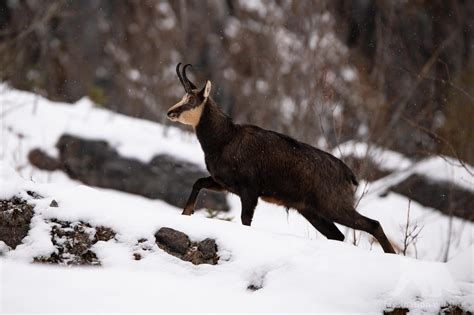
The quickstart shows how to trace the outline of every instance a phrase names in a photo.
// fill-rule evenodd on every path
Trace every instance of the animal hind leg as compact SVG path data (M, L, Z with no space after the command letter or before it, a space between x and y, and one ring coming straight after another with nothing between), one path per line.
M253 218L254 212L258 202L258 197L253 194L249 192L242 192L241 194L240 192L240 197L242 206L241 213L241 220L243 225L245 225L250 226Z
M212 177L207 177L203 178L199 178L194 184L192 190L184 209L182 213L184 215L189 215L193 214L197 197L201 189L205 189L217 191L226 191L223 187L212 179Z
M370 234L375 237L386 253L396 253L381 226L379 222L375 220L366 217L362 215L353 209L343 212L339 212L339 216L334 216L334 221L338 223L346 226L351 228L361 230Z
M330 221L315 213L313 209L309 211L300 212L312 225L314 227L322 234L329 239L333 240L344 241L345 236L337 227L334 223Z

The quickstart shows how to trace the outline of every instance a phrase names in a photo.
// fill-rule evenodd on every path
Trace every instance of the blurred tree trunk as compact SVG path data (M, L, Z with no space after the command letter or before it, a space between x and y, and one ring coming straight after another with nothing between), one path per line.
M452 92L451 85L455 83L454 79L462 73L472 56L473 32L472 17L474 13L474 1L422 1L410 2L362 0L346 1L340 0L332 8L339 26L336 30L339 35L352 50L354 63L358 65L360 70L367 73L367 84L384 95L385 103L378 106L377 110L385 111L377 124L373 124L371 132L374 141L413 156L418 156L440 151L444 145L440 140L428 135L423 129L436 133L440 132L448 113L448 94Z

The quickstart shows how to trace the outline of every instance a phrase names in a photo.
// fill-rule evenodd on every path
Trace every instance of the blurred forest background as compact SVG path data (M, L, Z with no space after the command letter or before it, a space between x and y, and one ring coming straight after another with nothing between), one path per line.
M0 79L19 89L33 91L53 100L73 102L86 95L102 106L121 113L164 123L166 109L177 101L184 92L176 76L175 67L178 62L192 63L191 76L200 86L208 79L213 80L213 96L225 111L239 123L250 123L288 134L300 140L328 149L350 139L373 143L396 150L415 158L436 154L446 154L474 165L474 1L464 0L436 1L426 0L408 1L374 0L292 1L220 0L120 1L108 0L80 1L0 0Z

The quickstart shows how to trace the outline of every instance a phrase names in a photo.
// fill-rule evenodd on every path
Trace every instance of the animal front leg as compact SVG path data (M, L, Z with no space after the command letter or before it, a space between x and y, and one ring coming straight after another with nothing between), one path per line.
M243 225L245 225L250 226L252 221L256 205L257 205L258 201L258 196L253 196L252 194L246 193L242 193L240 196L242 206L241 215L241 220Z
M192 191L187 201L184 209L181 215L190 215L194 213L194 211L196 200L201 189L205 189L217 191L226 191L221 185L214 181L213 177L204 177L206 178L201 178L196 181L193 186Z

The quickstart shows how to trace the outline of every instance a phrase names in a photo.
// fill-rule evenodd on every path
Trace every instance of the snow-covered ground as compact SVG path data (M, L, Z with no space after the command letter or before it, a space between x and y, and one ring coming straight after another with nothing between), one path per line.
M65 186L61 184L41 184L25 181L16 177L13 170L1 163L2 183L8 179L9 185L2 186L2 198L9 198L16 192L34 204L36 214L32 221L29 234L15 250L7 252L1 262L1 312L54 312L58 311L99 312L199 311L214 312L379 312L390 306L406 306L413 310L435 311L447 303L461 305L466 309L472 309L472 275L469 263L472 259L472 247L464 250L461 257L448 264L422 261L400 256L383 254L380 250L369 251L358 249L350 244L271 232L230 222L194 216L190 217L179 215L175 208L164 203L126 194L81 186ZM37 256L48 255L55 250L50 238L50 226L44 221L51 218L70 221L85 221L94 226L105 225L118 232L114 240L97 242L92 248L102 263L102 267L76 268L55 267L25 264ZM154 240L154 233L163 225L187 232L193 241L210 237L217 240L220 258L219 265L192 265L166 253L154 245L150 251L142 252L143 259L137 261L132 258L139 239ZM26 194L25 190L33 190L46 198L34 200ZM259 291L248 291L248 285L261 286ZM59 207L48 207L53 198L58 202Z
M347 244L329 241L320 235L297 213L263 202L258 205L252 227L245 227L240 225L240 200L235 196L228 196L232 211L224 216L235 218L230 222L206 218L202 212L190 217L179 216L180 210L166 203L116 191L86 187L58 171L50 173L31 168L26 157L30 149L39 147L54 156L58 154L54 146L61 133L67 133L93 139L104 139L113 145L121 154L147 162L156 154L165 152L204 166L203 154L194 136L174 128L120 115L95 107L86 98L75 104L54 103L33 94L12 90L1 84L0 89L1 140L0 155L1 160L0 199L31 189L47 198L29 201L36 207L29 234L17 249L6 253L1 260L0 312L50 312L54 311L103 312L191 311L222 312L270 311L277 312L379 312L389 306L403 305L413 309L435 311L445 303L461 304L467 309L473 309L473 223L458 219L450 219L439 212L412 202L410 213L411 223L424 227L415 246L419 260L386 254L364 234L356 233L358 248L352 246L352 231L347 230ZM397 155L393 161L390 153L383 153L383 161L399 171L391 177L366 186L362 182L360 190L368 190L357 209L362 213L380 221L391 241L401 247L409 200L400 195L390 192L385 198L379 196L388 181L395 182L415 168L439 176L447 168L444 179L470 183L461 168L437 160L418 165ZM93 225L107 225L117 232L116 240L95 243L93 250L102 262L102 267L88 268L67 268L27 264L33 257L50 254L54 249L50 236L50 225L45 223L48 218L73 221L83 220ZM192 239L216 238L221 259L217 266L203 265L195 266L167 254L156 246L139 261L133 260L133 251L139 238L154 240L154 233L163 225L186 232ZM443 259L449 230L452 234L448 264L428 261ZM256 292L245 289L251 284L264 287ZM59 203L58 209L49 207L52 197ZM415 255L415 248L409 248L409 255ZM24 193L24 198L32 199Z

